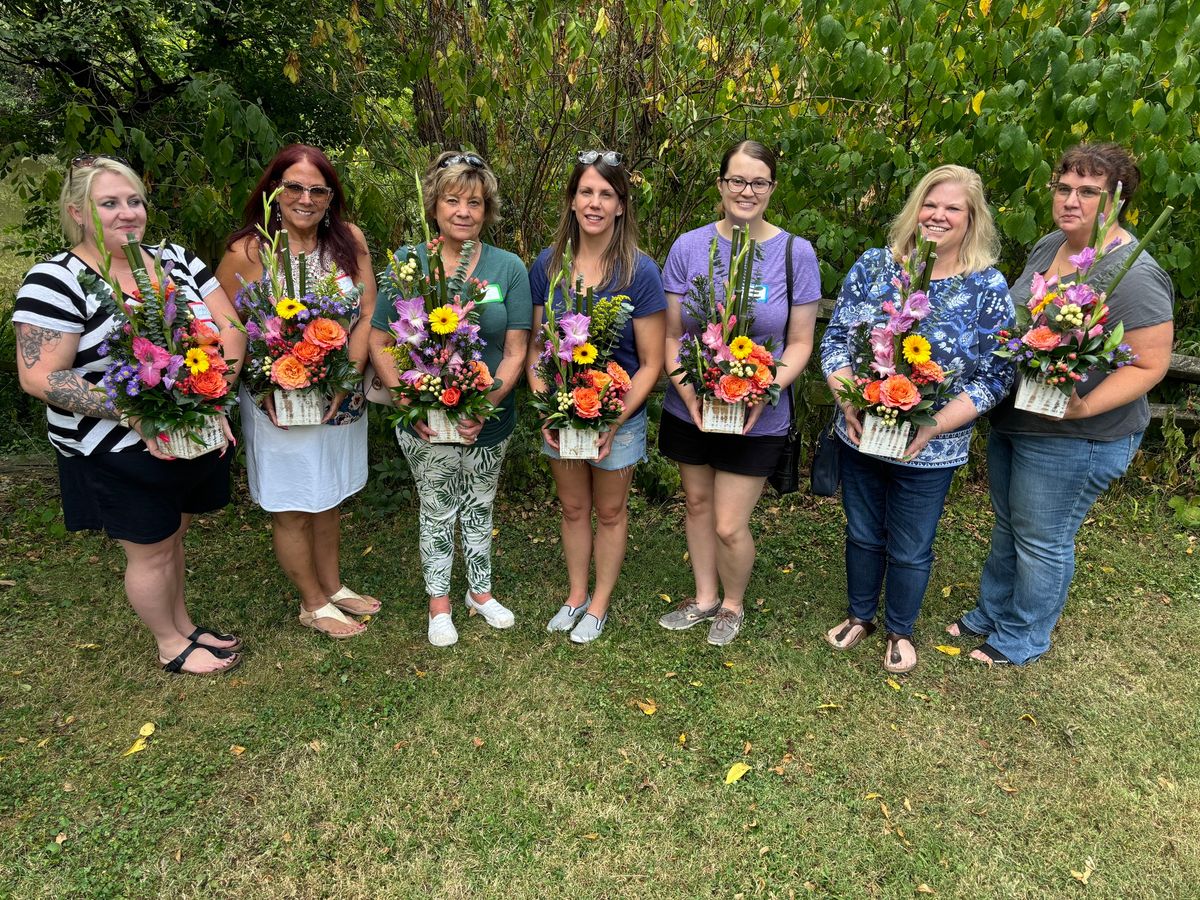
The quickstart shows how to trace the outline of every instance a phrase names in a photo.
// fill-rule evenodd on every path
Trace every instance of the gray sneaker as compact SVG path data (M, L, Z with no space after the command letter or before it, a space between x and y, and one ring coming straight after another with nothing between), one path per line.
M694 598L687 598L679 603L675 609L662 616L659 620L660 626L673 631L685 630L704 620L714 618L720 608L719 602L709 609L701 609Z
M744 617L744 611L736 612L730 609L721 608L713 618L708 635L708 643L715 646L725 646L732 642L739 633Z
M579 644L587 643L596 640L601 634L607 622L607 612L602 618L598 619L591 613L585 613L580 621L571 631L569 637L571 642Z
M569 631L576 625L589 606L591 599L589 593L583 605L574 608L564 603L552 618L547 625L547 632Z

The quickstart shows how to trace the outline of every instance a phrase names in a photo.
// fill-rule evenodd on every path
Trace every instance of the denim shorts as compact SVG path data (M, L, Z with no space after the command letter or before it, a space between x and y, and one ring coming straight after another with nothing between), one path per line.
M609 454L601 461L585 461L591 466L608 471L616 471L630 467L646 459L647 453L647 417L644 408L624 423L613 438ZM559 454L544 441L541 452L551 459L560 459Z

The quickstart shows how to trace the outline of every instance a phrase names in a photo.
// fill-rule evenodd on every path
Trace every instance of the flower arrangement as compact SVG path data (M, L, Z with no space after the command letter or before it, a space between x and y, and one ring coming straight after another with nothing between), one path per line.
M1106 291L1098 291L1090 282L1097 263L1120 243L1112 238L1122 209L1121 186L1118 182L1111 218L1100 212L1094 224L1091 243L1080 252L1067 258L1077 271L1066 279L1046 278L1040 273L1033 275L1030 301L1016 310L1017 326L1014 331L1002 330L996 334L1001 346L993 353L1015 362L1020 376L1015 406L1055 418L1061 418L1076 384L1087 379L1089 370L1103 374L1132 364L1138 357L1124 341L1124 323L1109 324L1107 299L1174 208L1166 208L1129 255ZM1107 193L1099 200L1100 210L1106 206Z
M245 322L247 354L243 377L249 391L257 397L274 390L277 419L281 425L307 425L322 422L327 401L337 394L353 390L362 378L349 359L348 346L351 313L362 290L361 285L343 291L344 278L335 272L309 285L306 254L298 254L298 277L294 277L290 264L280 265L281 257L291 260L287 231L282 229L273 236L261 225L260 257L264 274L257 282L245 283L235 298L235 306ZM268 218L273 195L264 199L264 224Z
M466 275L476 245L473 241L464 242L456 269L447 277L440 251L445 238L438 236L425 244L429 273L425 273L416 250L409 249L404 259L393 252L389 268L380 276L381 295L392 304L399 317L389 325L397 341L389 350L399 369L400 384L392 390L398 402L393 424L409 425L423 419L434 433L431 441L439 443L461 443L455 423L463 419L486 419L497 410L487 397L498 385L483 359L484 342L480 335L478 303L485 295L487 282Z
M559 430L560 454L563 458L587 459L596 458L599 433L608 429L625 410L624 398L631 385L630 375L611 357L617 341L634 310L628 295L613 295L596 299L591 288L583 290L581 279L563 291L567 311L560 315L555 310L554 303L558 285L570 285L571 258L568 250L558 273L552 275L545 307L546 320L542 327L543 348L535 368L536 375L546 386L543 391L534 393L532 403L541 415L546 427Z
M93 216L101 274L83 271L76 277L86 292L95 295L117 324L97 349L109 361L97 390L105 392L108 406L124 418L138 418L142 434L155 434L169 452L178 458L194 458L226 445L223 429L224 399L230 388L225 376L229 369L218 338L219 329L201 298L184 294L171 277L172 261L160 262L163 244L154 258L154 278L146 271L139 244L131 235L123 249L136 283L132 300L126 300L120 284L111 273L111 257L103 243L103 229L97 214Z
M863 432L859 447L862 452L898 459L908 444L911 426L936 425L932 412L951 398L953 374L931 358L932 344L920 331L920 324L931 312L928 289L936 256L935 244L918 234L915 249L902 259L899 272L892 280L897 299L883 302L882 311L888 315L885 323L864 322L858 326L852 339L852 377L839 379L843 386L837 390L838 397L864 413Z
M703 402L703 425L705 431L742 434L747 406L765 402L775 405L778 401L781 388L774 382L777 366L771 342L758 344L749 337L754 318L753 272L756 244L743 229L734 227L727 275L718 298L718 240L714 238L709 248L709 275L696 278L683 304L690 317L703 324L700 334L685 333L680 343L679 368L670 375L681 375L684 383L692 386Z

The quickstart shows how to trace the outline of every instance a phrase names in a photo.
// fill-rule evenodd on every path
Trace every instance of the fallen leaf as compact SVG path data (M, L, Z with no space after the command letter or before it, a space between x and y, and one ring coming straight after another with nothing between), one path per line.
M678 674L677 673L673 671L669 671L665 673L664 678L670 678L674 677Z
M691 681L689 684L694 687L698 687L702 686L703 682L699 681Z
M661 593L658 595L662 601L666 603L671 603L671 596L665 593Z
M292 840L292 836L290 832L284 832L282 836L282 840L286 843L290 843Z
M727 668L733 668L735 664L731 661L725 661L723 665Z
M1018 789L1008 784L997 782L999 789L1008 794L1014 794L1018 792Z
M122 757L128 756L143 751L148 748L145 737L138 737L133 743L122 755Z
M743 755L750 755L752 748L752 743L748 741L744 743Z
M1023 721L1027 721L1035 726L1039 725L1038 724L1037 720L1030 714L1027 713L1020 716L1019 720Z
M174 858L176 862L181 862L182 856L182 852L180 847L175 851Z
M885 818L890 819L890 812L887 806L884 802L880 801L879 804L881 811Z
M414 671L417 678L422 678L426 676L427 672L418 669Z
M323 747L322 743L318 740L314 739L306 745L315 752L319 753Z
M50 738L48 737L39 741L36 746L40 749L46 747L50 740Z
M886 680L886 684L895 691L900 691L902 688L899 682L889 676Z
M816 709L819 710L828 710L839 709L843 708L841 704L831 703L825 703L817 706Z
M737 782L746 775L751 770L751 766L741 762L737 762L730 767L725 778L725 784L728 785Z
M64 782L62 786L63 792L74 792L75 788L72 782Z
M393 750L398 750L406 748L410 745L410 741L397 741L393 746Z
M100 648L100 645L95 643L77 643L73 646L77 649L86 650L96 650Z
M688 737L687 733L685 731L679 735L678 742L681 746L686 744Z
M600 834L593 832L582 835L584 839L592 841L598 840Z
M876 792L871 792L866 794L864 799L868 800L879 799L883 796Z
M477 749L484 746L485 742L484 740L477 736L472 739L473 744Z
M934 649L949 656L958 656L961 652L961 648L947 645L936 645Z
M647 701L636 700L636 704L645 715L655 715L657 708L653 700Z
M952 587L948 585L942 588L942 594L943 598L949 598L951 594Z
M55 842L56 844L61 845L66 841L67 837L65 833L61 832L56 835Z
M7 579L0 579L0 587L15 587L17 583L13 580Z
M244 753L246 748L243 746L234 744L229 747L231 753L236 756L240 756Z
M1084 870L1080 872L1074 870L1070 870L1071 876L1082 884L1087 885L1090 877L1095 872L1095 861L1090 857L1085 860Z
M903 805L907 812L912 812L912 806L907 796L903 801Z
M155 725L151 722L146 722L139 730L139 735L143 737L148 737L155 733Z
M369 554L373 551L373 546L369 546L360 554L364 557Z
M765 855L769 852L770 848L767 846L763 846L759 848L759 855L761 856Z
M936 894L935 890L925 883L922 883L916 887L916 893L923 894L927 894L931 895Z
M684 563L688 562L689 558L690 558L689 553L690 552L685 551L682 556L682 559Z

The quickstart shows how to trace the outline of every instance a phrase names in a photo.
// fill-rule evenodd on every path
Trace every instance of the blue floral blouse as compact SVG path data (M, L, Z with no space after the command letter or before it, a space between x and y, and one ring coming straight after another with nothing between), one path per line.
M994 336L999 329L1013 327L1015 315L1005 279L994 267L979 272L934 280L928 291L932 311L915 329L932 343L932 358L946 370L955 370L955 395L965 392L981 415L995 405L1009 392L1014 372L1009 362L991 353L998 346ZM886 247L868 250L856 262L845 279L821 343L821 365L826 378L838 369L855 364L851 357L854 332L861 323L882 324L888 319L881 307L885 300L898 298L892 280L901 270ZM926 468L957 467L966 462L973 422L959 429L935 437L914 460L895 464ZM835 429L842 440L849 444L844 416L838 408Z

